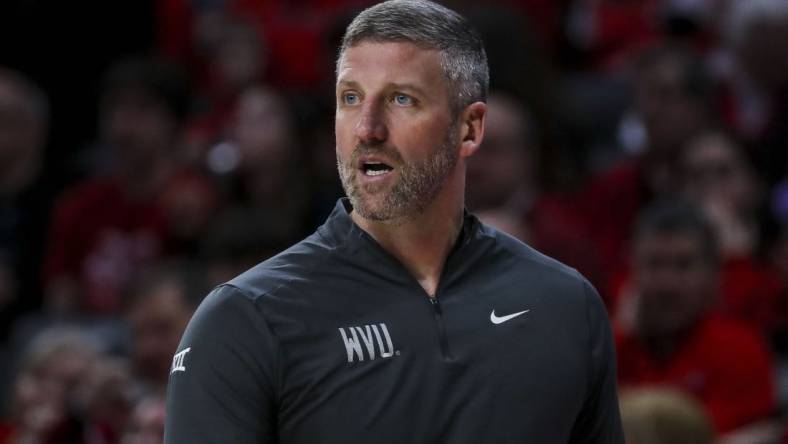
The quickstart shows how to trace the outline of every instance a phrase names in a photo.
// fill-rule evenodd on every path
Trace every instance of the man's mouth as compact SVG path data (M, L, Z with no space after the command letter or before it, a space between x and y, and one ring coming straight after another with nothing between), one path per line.
M361 169L364 174L371 177L384 175L388 173L394 169L390 166L381 162L369 161L371 162L362 162Z

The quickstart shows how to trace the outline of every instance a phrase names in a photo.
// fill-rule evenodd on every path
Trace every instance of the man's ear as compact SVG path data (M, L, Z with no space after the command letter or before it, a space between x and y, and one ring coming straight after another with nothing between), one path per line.
M465 157L471 156L480 147L484 133L484 127L487 105L483 102L474 102L466 107L460 117L461 130L460 156Z

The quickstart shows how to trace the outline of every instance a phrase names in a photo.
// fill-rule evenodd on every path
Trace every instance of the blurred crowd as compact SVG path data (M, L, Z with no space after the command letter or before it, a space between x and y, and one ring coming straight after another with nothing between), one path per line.
M615 328L623 422L630 444L689 443L788 443L788 2L784 0L514 0L481 3L459 0L443 2L468 16L484 37L492 70L484 146L469 163L467 204L481 219L585 273L601 293ZM344 26L369 0L157 0L148 4L149 38L132 53L116 53L101 70L101 81L91 85L94 109L95 130L78 146L59 146L58 119L69 122L69 108L53 100L65 94L17 57L0 63L0 443L158 443L162 438L166 384L176 346L194 309L211 288L306 236L322 222L342 193L336 172L333 127L333 62Z

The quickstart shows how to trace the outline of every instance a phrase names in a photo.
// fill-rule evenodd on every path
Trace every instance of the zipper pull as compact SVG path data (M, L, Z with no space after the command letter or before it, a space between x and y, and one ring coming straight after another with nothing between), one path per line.
M438 314L440 314L442 313L438 299L434 297L432 297L431 296L430 301Z

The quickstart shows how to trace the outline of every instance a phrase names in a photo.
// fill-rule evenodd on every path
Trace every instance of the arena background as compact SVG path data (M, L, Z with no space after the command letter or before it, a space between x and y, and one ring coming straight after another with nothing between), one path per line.
M0 404L0 443L29 442L68 443L160 442L164 394L173 352L190 313L210 288L304 237L321 223L342 193L336 174L333 134L333 71L337 45L350 18L370 2L349 0L135 0L68 2L37 0L4 0L0 6ZM781 0L517 0L480 3L460 0L445 3L473 21L485 40L491 68L491 92L485 144L469 166L468 205L479 217L585 273L603 296L617 333L624 424L632 443L682 442L787 443L785 417L788 397L788 2ZM685 334L668 357L651 360L647 346L631 348L626 339L639 331L637 308L646 263L636 262L632 234L642 211L664 202L692 207L714 228L721 259L707 270L714 279L714 303L691 316L694 334ZM694 297L692 290L675 285L693 265L679 262L675 270L657 274L655 285L669 297ZM675 259L682 252L665 249L664 256Z

